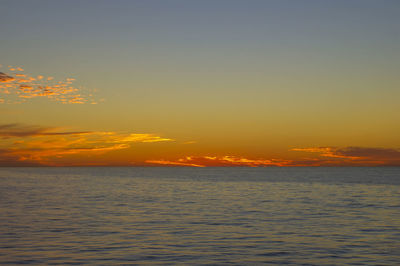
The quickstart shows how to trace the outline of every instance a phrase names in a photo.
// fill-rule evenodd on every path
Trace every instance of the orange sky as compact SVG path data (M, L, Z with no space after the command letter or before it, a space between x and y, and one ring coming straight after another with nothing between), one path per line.
M154 2L129 1L116 5L107 2L97 5L92 1L86 1L78 6L67 1L26 3L22 5L9 0L0 9L0 31L3 36L0 67L0 166L243 166L363 166L400 165L400 114L399 46L399 1L372 2L359 1L356 8L350 7L347 1L324 2L303 1L286 4L280 1L260 1L226 4L203 1L174 2L173 6Z
M262 166L366 166L399 165L400 159L400 151L395 149L383 148L351 147L320 147L294 148L288 151L286 157L258 157L252 156L232 155L225 155L218 151L214 154L203 152L200 144L194 141L184 142L174 139L154 134L142 133L129 133L85 131L66 131L59 128L49 128L16 124L2 124L0 128L0 137L2 141L2 147L0 151L0 166L7 166L133 166L193 166L197 167L212 166L249 166L253 167Z

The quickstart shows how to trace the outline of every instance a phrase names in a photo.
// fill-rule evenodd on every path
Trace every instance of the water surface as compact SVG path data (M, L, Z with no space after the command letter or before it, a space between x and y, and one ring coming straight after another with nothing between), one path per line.
M344 264L400 265L400 168L355 168L318 167L314 168L166 168L162 167L146 168L101 168L0 168L0 264L75 264L122 265L163 264L210 264L225 265L284 264L333 265Z

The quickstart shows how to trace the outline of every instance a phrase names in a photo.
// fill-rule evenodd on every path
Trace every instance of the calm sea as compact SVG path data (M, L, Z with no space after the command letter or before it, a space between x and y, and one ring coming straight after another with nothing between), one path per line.
M140 265L144 264L227 265L287 264L328 265L400 265L400 168L383 167L379 168L305 168L166 168L162 167L146 168L94 168L0 168L0 264L53 264Z

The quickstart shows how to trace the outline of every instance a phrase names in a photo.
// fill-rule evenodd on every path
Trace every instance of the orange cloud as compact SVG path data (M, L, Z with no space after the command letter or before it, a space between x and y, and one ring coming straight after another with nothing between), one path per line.
M336 148L338 147L312 147L308 148L296 148L291 150L317 154L315 158L301 157L292 160L282 158L274 159L253 159L237 156L188 156L176 160L158 159L147 160L146 163L150 165L183 166L205 167L210 166L240 166L255 167L278 166L383 166L387 165L396 166L400 166L400 150L396 149L378 148L352 147Z
M194 163L185 162L184 163L185 159L180 159L177 161L159 160L146 160L146 163L159 165L176 166L183 166L200 167L205 167L205 165L196 164Z
M75 79L69 78L63 81L57 81L53 80L53 77L44 77L42 74L35 77L20 72L24 71L22 68L9 66L8 74L0 72L0 94L6 95L4 103L18 103L26 101L31 98L35 98L40 97L63 103L77 104L90 103L97 103L92 98L92 94L84 92L84 90L73 85Z
M89 131L61 131L56 128L47 127L31 126L16 124L8 124L4 125L0 125L0 136L3 140L0 144L0 165L14 165L20 163L25 164L54 165L54 158L59 158L67 155L76 154L96 155L116 150L128 149L134 143L143 143L173 141L173 139L163 137L153 134L128 134L124 133L100 131L101 132Z
M292 164L292 160L276 159L251 159L242 157L230 156L188 156L174 161L168 160L147 160L146 163L153 164L176 166L193 166L197 167L216 166L245 166L254 167L277 166L289 166Z
M321 164L325 163L341 165L364 165L368 166L391 165L400 165L400 150L398 149L383 148L365 147L322 147L300 148L291 149L294 151L299 151L304 152L315 153L319 156L324 157L336 159L332 161L326 160L320 160Z
M338 153L337 152L338 149L334 147L312 147L308 148L293 148L292 151L300 151L304 152L317 153L321 156L325 157L340 158L351 158L348 156L343 156Z
M153 134L130 134L127 136L120 137L115 140L118 142L143 142L145 143L167 141L174 141L171 139L167 138L163 138L159 136L157 136Z

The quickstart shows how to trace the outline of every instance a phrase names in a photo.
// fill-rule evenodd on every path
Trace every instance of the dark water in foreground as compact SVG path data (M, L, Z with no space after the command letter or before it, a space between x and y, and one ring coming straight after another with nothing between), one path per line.
M333 265L343 264L400 265L400 168L54 168L0 168L0 264L98 264L103 265L128 264L220 264L254 265L261 264L300 264Z

